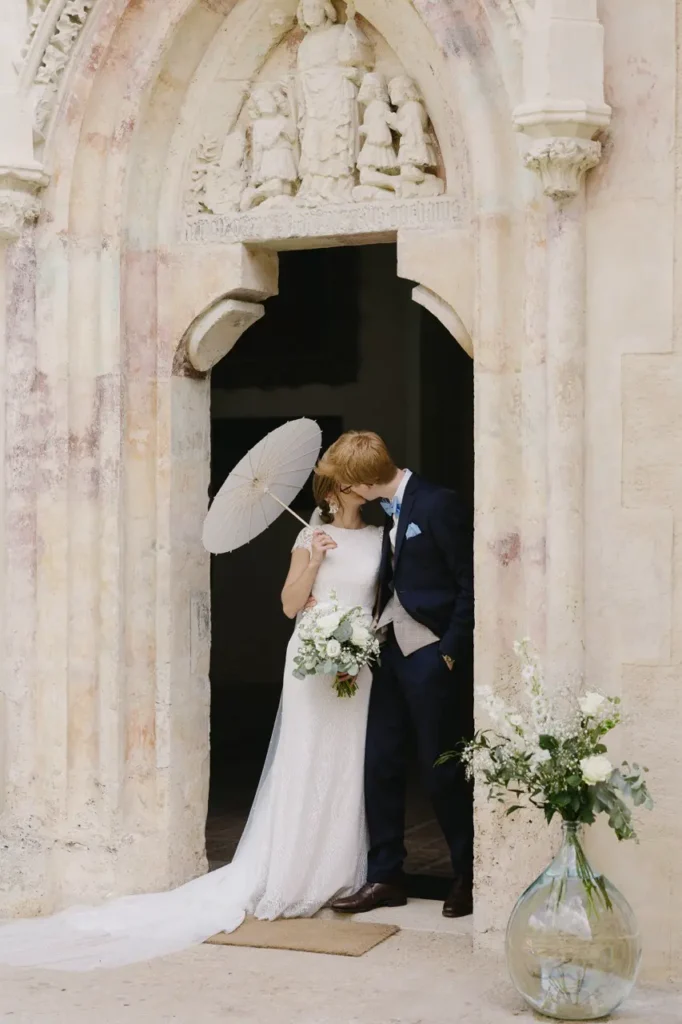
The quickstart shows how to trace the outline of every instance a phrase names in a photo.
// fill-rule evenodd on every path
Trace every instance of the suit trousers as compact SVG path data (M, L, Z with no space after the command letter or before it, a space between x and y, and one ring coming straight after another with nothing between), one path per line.
M424 647L407 656L403 655L390 628L388 641L382 649L381 663L374 673L369 710L365 763L365 795L370 844L368 863L368 882L388 882L400 879L406 852L404 843L406 782L410 738L415 737L422 781L449 847L455 876L471 877L473 867L473 785L466 779L463 765L456 759L436 767L435 761L445 752L456 748L473 734L473 656L469 653L459 659L451 672L444 662L435 643Z

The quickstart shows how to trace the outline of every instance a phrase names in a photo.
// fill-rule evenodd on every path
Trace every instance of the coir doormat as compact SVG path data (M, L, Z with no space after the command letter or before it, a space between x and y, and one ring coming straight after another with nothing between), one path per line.
M360 957L399 931L398 926L369 923L359 923L342 920L312 918L308 919L280 919L273 921L265 921L249 918L233 933L220 933L207 940L208 944L262 948L282 949L323 954Z

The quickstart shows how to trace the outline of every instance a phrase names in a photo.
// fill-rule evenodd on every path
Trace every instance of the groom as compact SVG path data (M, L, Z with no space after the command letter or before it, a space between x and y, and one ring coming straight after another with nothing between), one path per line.
M461 917L472 913L473 809L472 790L457 760L435 767L436 759L473 733L472 683L474 606L473 587L473 533L471 513L455 493L429 483L395 465L382 439L372 432L351 432L345 434L328 450L317 471L337 481L342 492L354 491L369 501L379 497L388 517L384 533L377 608L378 626L388 628L379 668L375 671L370 701L365 761L365 797L370 840L367 883L355 894L331 904L337 912L360 913L384 906L400 906L406 903L403 869L407 744L412 733L416 738L422 778L450 849L455 882L442 910L445 917Z

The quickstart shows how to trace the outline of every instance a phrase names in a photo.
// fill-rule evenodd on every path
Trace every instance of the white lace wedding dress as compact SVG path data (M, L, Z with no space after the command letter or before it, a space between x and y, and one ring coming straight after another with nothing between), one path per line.
M0 963L77 971L119 966L175 952L201 942L218 932L235 930L248 914L263 919L311 916L334 897L352 892L365 881L367 844L363 794L364 745L372 673L364 668L358 678L359 690L351 699L340 699L324 676L297 680L291 672L298 645L295 631L287 649L281 705L262 777L245 830L232 863L169 892L120 898L95 908L72 908L50 918L12 922L0 927ZM382 531L374 526L355 531L324 526L339 546L328 553L318 573L312 596L325 601L333 589L342 605L359 605L372 613L379 568ZM310 548L312 528L301 532L295 546Z

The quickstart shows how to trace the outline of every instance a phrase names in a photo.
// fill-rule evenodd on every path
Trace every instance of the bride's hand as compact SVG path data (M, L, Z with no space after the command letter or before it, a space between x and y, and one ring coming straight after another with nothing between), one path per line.
M307 611L312 609L317 605L317 601L314 597L310 596L303 609L303 611Z
M335 549L338 545L328 534L321 530L315 530L312 541L311 563L317 566L321 565L328 551Z

